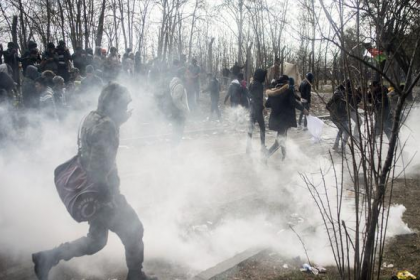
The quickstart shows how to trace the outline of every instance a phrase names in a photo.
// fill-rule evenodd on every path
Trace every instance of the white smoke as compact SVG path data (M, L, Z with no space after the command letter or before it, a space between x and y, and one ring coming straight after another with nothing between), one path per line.
M298 237L289 228L290 223L303 239L313 262L330 265L334 261L321 217L317 208L300 175L304 173L312 177L316 184L321 183L320 169L326 174L327 190L331 196L335 196L335 182L327 152L331 144L324 142L312 145L309 135L287 141L287 159L283 163L279 152L269 160L268 166L262 165L257 152L250 157L245 155L246 130L247 126L243 112L231 111L227 113L236 124L234 128L228 123L201 133L189 135L174 152L170 146L171 128L157 110L150 93L131 86L134 111L133 118L121 127L121 144L118 157L118 164L121 181L121 191L138 214L145 228L144 234L146 266L148 260L157 259L182 266L191 275L214 265L240 252L254 247L275 249L285 256L306 258ZM71 112L69 118L59 125L53 121L41 120L36 123L31 122L24 142L8 143L0 152L0 247L29 257L30 253L50 248L85 235L89 225L74 222L59 199L53 181L54 168L73 156L77 149L76 143L78 124L87 112ZM69 263L92 275L101 275L105 270L92 269L105 259L124 271L124 249L117 237L111 233L107 247L97 255L73 260ZM402 206L398 206L395 213L391 210L389 235L409 232L407 227L402 232L394 229L401 228ZM353 211L351 198L344 201L343 220L352 220ZM192 121L187 125L198 129L208 125L197 121ZM259 133L254 132L254 150L259 151ZM271 131L266 141L268 145L272 144L274 135Z

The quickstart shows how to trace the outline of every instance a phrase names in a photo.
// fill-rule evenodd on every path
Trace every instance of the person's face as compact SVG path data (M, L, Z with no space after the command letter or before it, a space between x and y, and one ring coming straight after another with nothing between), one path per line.
M55 51L55 49L54 48L50 48L48 49L50 53L54 53Z
M44 88L45 87L38 82L35 83L35 88L37 91L38 92L42 92Z
M130 118L132 113L132 109L129 109L129 105L131 102L132 101L129 102L119 102L115 105L112 115L113 113L112 118L116 123L120 125L124 123Z

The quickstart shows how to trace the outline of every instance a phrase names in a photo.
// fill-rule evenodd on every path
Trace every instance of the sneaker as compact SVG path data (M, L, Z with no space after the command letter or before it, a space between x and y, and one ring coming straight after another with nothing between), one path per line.
M48 280L48 275L51 268L55 266L58 262L58 260L51 254L53 253L44 252L40 252L38 253L32 254L32 258L34 265L34 271L38 279L39 280Z
M306 131L309 129L307 127L302 127L304 128L301 130Z

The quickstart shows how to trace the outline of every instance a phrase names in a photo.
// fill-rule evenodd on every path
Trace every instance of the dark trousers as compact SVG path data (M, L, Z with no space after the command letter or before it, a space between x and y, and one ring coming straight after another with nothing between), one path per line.
M302 122L302 118L304 118L304 127L307 127L307 119L303 112L303 109L300 113L298 124L301 125ZM309 111L310 105L309 103L305 102L306 103L302 103L302 106Z
M69 260L72 258L87 255L92 255L104 248L107 242L109 230L117 234L125 248L125 254L127 266L130 271L141 271L144 257L144 245L142 240L143 234L143 227L135 211L127 202L123 195L119 194L114 196L114 201L113 205L107 205L103 207L94 219L89 222L90 227L87 236L83 237L71 242L60 245L58 248L52 250L58 260Z
M250 116L250 120L248 132L248 143L246 144L250 145L250 143L254 129L254 124L257 122L259 126L260 130L260 136L261 146L265 146L265 124L264 119L263 112L262 110L258 112L252 112Z
M392 116L388 110L377 110L379 111L375 111L375 125L374 123L375 135L376 137L382 135L380 134L385 133L386 137L390 139L392 132L393 121Z
M220 120L221 116L221 114L219 108L219 95L213 94L211 96L211 109L210 116L212 116L214 112L215 113L216 113L219 120Z
M276 139L274 143L268 150L267 157L271 157L280 147L282 151L282 160L284 160L286 156L286 145L285 147L287 136L287 128L283 128L285 129L278 130L277 133Z
M348 121L344 119L342 120L338 120L332 119L333 123L337 126L338 130L334 144L335 149L336 148L339 148L340 139L341 141L342 148L344 151L349 137L349 126Z

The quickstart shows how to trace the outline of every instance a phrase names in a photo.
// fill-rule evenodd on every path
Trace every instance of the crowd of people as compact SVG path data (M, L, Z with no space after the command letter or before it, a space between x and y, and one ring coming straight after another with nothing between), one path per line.
M209 117L221 121L219 102L222 85L226 86L225 105L229 100L232 110L242 107L249 114L246 153L251 153L255 122L259 126L261 150L265 163L280 148L283 161L286 157L286 139L289 128L296 127L307 130L307 116L311 110L314 75L308 72L300 85L295 85L294 78L281 73L279 58L269 70L256 69L248 85L241 66L237 63L230 69L225 68L222 72L222 84L214 73L207 74L208 81L202 89L200 83L203 72L194 57L188 64L185 56L174 60L170 66L156 59L146 71L140 63L140 52L134 53L128 48L121 59L116 47L111 47L109 53L102 48L84 50L80 47L71 55L64 41L60 41L57 46L50 42L41 56L35 42L29 41L27 50L19 58L17 46L11 42L5 51L1 50L0 60L0 102L2 106L20 107L33 112L38 112L44 117L58 122L66 117L66 112L72 108L94 107L97 101L97 108L84 119L78 141L79 149L77 156L63 166L75 163L77 168L87 174L78 181L88 180L88 183L75 187L84 189L87 184L96 198L80 202L87 203L98 200L100 207L87 205L82 215L90 214L85 220L90 224L89 234L85 237L33 255L36 276L41 280L47 280L50 269L60 261L96 253L106 245L109 230L114 231L121 239L125 247L128 272L127 279L155 279L143 273L143 227L137 215L119 190L119 180L116 164L116 156L119 145L119 127L132 115L128 109L131 97L127 88L115 82L119 76L125 75L127 79L143 73L144 83L156 86L147 88L155 99L156 105L173 125L173 145L177 146L181 142L186 121L191 114L199 110L200 93L207 91L210 95ZM363 119L358 116L358 109L362 100L370 104L375 120L374 137L384 132L387 137L391 137L392 119L397 98L393 89L388 90L377 81L373 81L367 97L348 80L336 88L326 107L338 131L333 150L344 152L350 134L357 144L362 138L360 129ZM267 108L271 110L267 128L277 133L273 143L268 149L266 145L266 128L265 117ZM354 121L354 134L350 133L350 121ZM58 168L55 175L57 184L59 173ZM296 110L300 110L300 117L296 117Z
M63 40L59 41L57 46L51 42L47 44L45 51L41 53L36 42L28 41L27 48L20 57L17 44L9 42L6 50L0 49L0 103L40 112L49 118L59 121L64 119L68 110L74 108L92 107L104 85L122 76L127 79L131 77L138 81L140 76L144 86L151 85L147 89L155 98L156 106L173 125L175 146L179 143L183 133L187 116L199 110L200 93L209 92L210 98L209 120L215 118L220 122L222 115L219 106L220 94L224 85L226 92L224 104L230 101L230 108L243 107L250 113L246 153L250 153L255 123L260 127L261 151L268 157L280 147L285 155L284 141L288 128L296 127L308 130L306 117L311 107L311 94L314 77L313 73L307 73L304 80L299 85L295 85L293 78L282 75L280 68L280 59L276 58L273 65L267 69L256 69L250 81L249 86L243 72L244 66L240 66L237 61L229 70L226 66L220 73L221 83L215 73L206 74L208 79L205 87L200 86L204 74L194 57L189 64L185 55L173 60L171 66L155 58L149 65L141 65L140 52L133 53L129 47L121 57L116 48L112 46L109 51L99 47L95 49L76 47L72 55ZM331 115L331 119L338 129L334 150L340 151L345 148L349 134L350 125L348 115L353 122L354 131L353 136L358 143L360 139L360 128L362 119L358 117L357 109L362 99L361 91L347 81L335 88L333 96L326 106ZM373 81L367 99L372 105L376 120L375 129L378 134L382 128L386 136L390 137L392 122L392 112L389 100L395 100L395 91L387 89L377 81ZM266 127L264 117L266 108L271 108L268 128L278 133L277 140L271 148L266 149L265 136ZM299 110L300 114L296 123L295 109ZM339 141L343 143L339 149Z

